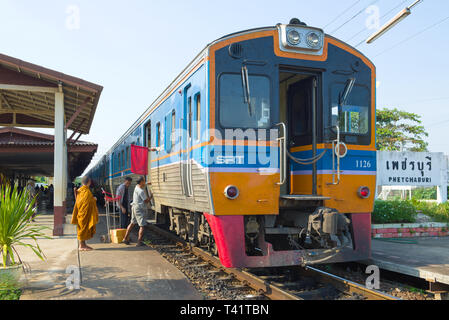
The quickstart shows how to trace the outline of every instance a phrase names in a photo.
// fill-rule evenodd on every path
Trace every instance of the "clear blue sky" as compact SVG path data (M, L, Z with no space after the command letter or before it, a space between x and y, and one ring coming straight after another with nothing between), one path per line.
M381 20L381 25L414 0L362 0L328 26L339 14L357 1L351 0L244 1L240 0L214 1L206 0L174 1L154 1L142 0L116 1L84 0L74 1L56 0L50 1L0 0L0 52L102 85L104 89L92 127L91 134L81 139L99 143L99 153L95 156L95 161L108 150L121 135L187 64L206 44L226 34L249 28L274 25L279 22L286 23L293 17L298 17L309 25L324 28L327 33L346 41L363 29L369 16L364 11L335 32L338 27L369 5L375 3L382 17L398 5L402 4ZM378 83L377 107L395 107L422 115L424 123L430 135L428 139L431 151L449 153L448 133L449 123L449 40L449 20L390 50L392 46L421 31L449 15L449 0L425 0L412 10L413 14L372 45L361 44L358 48L377 65ZM365 30L348 42L355 46L375 30ZM72 24L70 6L76 6L79 10L79 28Z

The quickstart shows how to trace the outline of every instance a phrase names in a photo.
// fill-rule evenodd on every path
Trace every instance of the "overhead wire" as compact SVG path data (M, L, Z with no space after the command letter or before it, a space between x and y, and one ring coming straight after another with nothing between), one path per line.
M353 20L365 11L366 9L380 1L381 0L374 0L367 6L362 9L353 16L338 27L330 33L334 33L339 30L348 23Z
M351 6L350 6L342 12L339 15L326 25L325 24L324 29L326 28L337 20L347 12L360 2L362 1L360 0L355 1Z

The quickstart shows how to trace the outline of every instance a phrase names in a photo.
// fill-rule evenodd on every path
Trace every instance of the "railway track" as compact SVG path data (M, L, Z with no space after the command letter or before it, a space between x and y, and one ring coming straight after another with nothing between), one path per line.
M304 268L298 267L262 269L253 269L245 270L234 268L224 268L221 264L219 259L208 252L200 248L191 246L182 239L170 232L153 225L149 225L149 230L160 237L158 238L153 237L152 241L159 241L163 240L172 243L172 253L185 259L193 264L193 266L200 268L208 268L207 272L225 275L220 279L231 280L236 280L241 284L240 286L232 285L231 286L238 289L250 288L259 294L255 298L267 298L273 300L313 300L326 298L329 299L339 299L378 300L398 300L398 298L376 290L369 289L364 286L337 276L312 267L308 267Z

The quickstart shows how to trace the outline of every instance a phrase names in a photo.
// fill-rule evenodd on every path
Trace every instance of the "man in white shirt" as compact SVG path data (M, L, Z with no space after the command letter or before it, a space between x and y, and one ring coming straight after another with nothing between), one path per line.
M147 224L147 216L148 204L150 200L145 190L145 179L142 175L137 181L137 185L134 190L132 206L132 215L131 222L127 229L123 242L125 244L129 245L130 243L129 236L135 225L139 225L140 229L139 230L137 247L145 246L143 239L144 229Z

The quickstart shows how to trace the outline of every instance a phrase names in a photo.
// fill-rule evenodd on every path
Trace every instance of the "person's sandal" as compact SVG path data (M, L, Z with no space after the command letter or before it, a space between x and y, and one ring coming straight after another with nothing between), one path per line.
M147 245L142 242L138 242L136 246L137 247L147 247L145 246Z
M130 241L128 240L124 240L123 239L122 244L129 245L130 245Z

